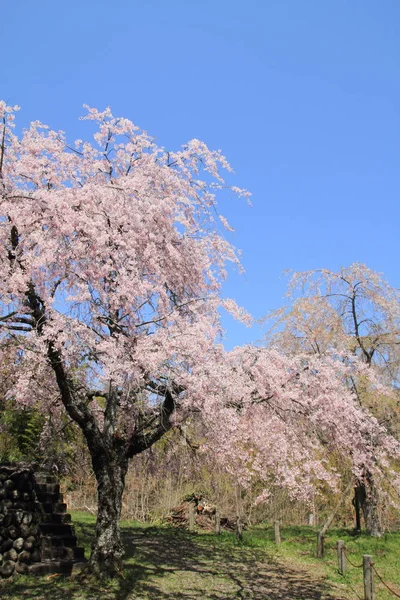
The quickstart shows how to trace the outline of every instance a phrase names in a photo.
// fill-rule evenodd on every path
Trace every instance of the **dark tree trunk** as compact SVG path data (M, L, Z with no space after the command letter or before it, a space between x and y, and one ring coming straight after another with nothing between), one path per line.
M376 537L380 537L382 534L382 528L378 508L378 492L375 485L372 474L367 470L364 480L358 481L355 490L355 495L358 499L359 505L363 515L367 534Z
M92 461L97 481L98 497L98 508L96 526L96 534L87 568L88 572L99 577L114 577L122 572L122 558L124 553L119 524L122 505L122 499L125 483L125 478L128 466L128 459L124 457L117 457L104 454L97 456L93 456Z
M357 485L354 489L354 493L353 504L355 511L355 532L360 533L361 531L361 513L360 504L359 493L360 489Z

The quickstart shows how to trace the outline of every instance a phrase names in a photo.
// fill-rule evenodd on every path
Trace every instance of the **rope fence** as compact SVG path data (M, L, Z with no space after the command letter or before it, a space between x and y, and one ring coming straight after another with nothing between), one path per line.
M357 569L363 569L364 596L364 600L376 600L374 574L381 584L396 598L400 598L400 594L395 591L392 587L387 584L377 570L375 566L371 555L363 555L363 562L360 564L356 564L350 559L343 541L338 539L337 544L338 568L339 575L344 576L347 570L347 566L348 564ZM355 592L359 599L360 598L356 592Z
M346 551L344 546L344 554L348 563L355 568L363 568L363 563L362 563L358 565L354 564L350 559Z
M382 578L374 566L373 565L373 570L375 574L379 580L387 589L392 595L398 598L400 598L400 594L396 593Z

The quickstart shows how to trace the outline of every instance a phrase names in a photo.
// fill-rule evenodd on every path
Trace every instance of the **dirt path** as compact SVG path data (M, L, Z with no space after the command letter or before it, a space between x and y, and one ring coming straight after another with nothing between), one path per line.
M122 588L119 600L193 600L197 599L208 600L246 599L260 600L342 600L340 596L330 595L325 585L321 580L313 579L309 573L292 568L268 556L261 550L228 547L210 544L210 540L201 536L186 536L167 534L161 531L130 531L126 535L129 550L134 553L135 561L132 576L133 589L127 586L124 594Z

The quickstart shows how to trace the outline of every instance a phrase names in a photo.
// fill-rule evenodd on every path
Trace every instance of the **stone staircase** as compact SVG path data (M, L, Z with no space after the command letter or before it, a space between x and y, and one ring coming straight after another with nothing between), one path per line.
M71 520L71 515L66 513L66 505L63 501L63 496L60 492L60 487L56 477L45 473L36 473L34 488L36 496L35 511L39 516L39 528L41 533L40 542L40 562L34 562L29 567L29 572L36 574L62 573L67 574L82 566L85 562L84 549L77 546L77 540Z

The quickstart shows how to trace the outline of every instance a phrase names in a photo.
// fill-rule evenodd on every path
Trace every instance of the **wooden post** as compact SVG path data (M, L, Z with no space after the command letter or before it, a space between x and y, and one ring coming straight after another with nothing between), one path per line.
M219 535L221 534L221 530L220 517L218 511L216 511L215 514L215 532L218 536Z
M345 575L345 574L347 570L347 561L345 553L345 548L344 541L338 539L337 544L337 548L338 566L338 570L341 575Z
M324 554L324 539L325 537L323 532L321 531L320 530L317 534L317 557L319 558L323 558Z
M241 541L242 541L243 537L243 528L241 520L239 516L238 515L236 522L236 535L238 540Z
M190 503L189 506L189 530L192 531L194 530L195 524L195 512L193 503Z
M373 574L373 561L371 555L363 555L363 566L364 588L364 596L365 600L376 600L374 581Z
M275 544L277 545L281 544L280 527L280 525L279 520L275 520L274 524L274 528Z

